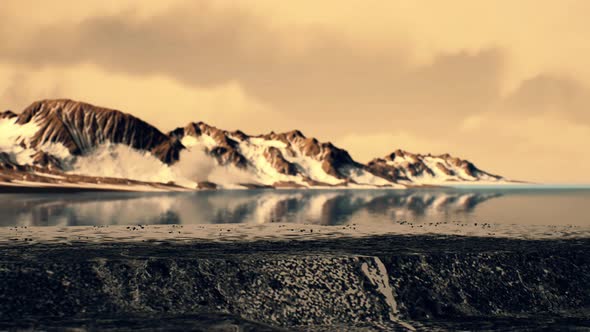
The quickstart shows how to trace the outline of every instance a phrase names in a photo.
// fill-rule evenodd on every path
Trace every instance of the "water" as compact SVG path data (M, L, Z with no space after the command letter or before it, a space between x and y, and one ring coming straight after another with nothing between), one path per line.
M0 194L0 226L63 226L184 224L264 224L277 222L324 225L367 224L383 224L405 221L420 223L433 222L486 222L496 224L574 226L590 226L590 189L459 189L437 190L265 190L245 191L216 191L189 193L148 194L142 193L86 193L64 194Z
M0 299L0 329L81 330L117 329L230 330L407 331L504 330L587 330L590 326L590 279L590 188L462 188L429 190L264 190L150 194L138 193L0 194Z

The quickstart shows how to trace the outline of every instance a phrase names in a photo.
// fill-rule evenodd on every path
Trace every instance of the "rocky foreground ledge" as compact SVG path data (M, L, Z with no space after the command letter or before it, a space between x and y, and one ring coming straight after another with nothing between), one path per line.
M65 328L104 329L155 328L185 330L249 331L300 330L338 331L345 330L499 330L514 327L520 330L561 329L584 330L590 326L590 239L550 240L520 240L446 236L381 236L303 241L286 241L162 243L75 243L65 244L3 245L0 256L0 329L35 328L48 330Z

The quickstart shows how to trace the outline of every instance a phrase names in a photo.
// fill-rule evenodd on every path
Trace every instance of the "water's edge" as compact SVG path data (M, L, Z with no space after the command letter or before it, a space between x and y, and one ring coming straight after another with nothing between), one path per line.
M0 257L0 328L31 327L58 328L66 326L100 328L117 321L120 328L149 324L188 324L192 328L206 330L214 326L240 326L244 330L303 329L338 330L345 328L442 330L460 327L471 329L519 325L524 328L590 327L590 239L532 241L459 237L412 236L381 236L368 238L312 241L266 241L226 243L196 242L188 244L172 243L47 244L2 246ZM161 316L161 323L153 320Z

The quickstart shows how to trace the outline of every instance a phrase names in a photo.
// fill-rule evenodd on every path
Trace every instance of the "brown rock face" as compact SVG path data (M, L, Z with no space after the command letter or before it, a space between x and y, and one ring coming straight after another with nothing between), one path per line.
M407 180L407 178L401 174L400 169L387 165L385 159L377 158L370 162L366 165L365 169L374 175L378 176L392 182L396 182L399 180Z
M295 156L295 150L299 150L302 155L309 157L322 162L322 169L328 174L340 179L345 179L346 175L342 173L342 168L349 166L362 168L363 166L353 160L346 150L341 149L335 146L331 143L323 143L314 138L306 138L299 130L294 130L289 132L277 134L273 132L262 137L266 139L278 140L287 144L286 150L290 152L291 156Z
M392 181L399 180L407 180L411 177L423 176L432 177L436 176L435 170L444 173L450 180L457 181L465 180L472 181L482 178L500 180L500 176L494 175L478 169L475 165L468 161L453 157L448 154L443 154L438 156L414 154L399 149L383 158L375 159L367 164L367 169L372 173ZM464 177L458 170L462 170L469 178ZM434 162L434 166L429 167Z
M164 162L170 163L177 160L179 151L185 148L180 144L173 144L169 142L169 137L147 123L131 115L114 110L94 106L89 104L64 99L60 100L45 100L34 103L17 116L17 123L22 125L34 120L40 127L29 143L33 149L45 143L61 143L74 155L83 155L102 143L107 142L125 144L135 149L155 152L156 156Z
M33 158L33 165L36 166L46 168L50 170L62 170L62 166L61 162L58 158L47 153L42 151L38 151L34 155L30 156Z
M404 169L405 168L409 171L412 176L427 175L434 176L434 172L429 168L422 162L417 162L413 163L405 162L403 165Z
M451 170L446 167L441 163L437 163L436 165L437 169L438 169L446 174L450 176L455 175L454 171Z
M254 138L279 141L285 144L286 156L279 149L273 146L265 149L264 156L279 173L287 175L298 175L299 171L296 165L288 161L287 157L295 157L298 152L304 156L320 161L325 172L339 179L346 179L346 174L341 170L347 166L363 168L361 164L355 162L345 150L336 147L330 143L322 143L314 138L306 138L304 134L297 130L281 133L271 132L265 135L249 136L240 131L228 132L200 122L190 124L183 128L178 128L169 134L172 137L182 138L188 135L196 137L203 135L209 135L217 144L208 152L215 157L220 165L231 164L241 168L246 168L250 165L247 160L239 151L239 143Z
M207 135L211 137L219 146L229 148L235 148L239 145L235 140L229 137L230 133L228 132L209 125L202 122L195 123L191 123L186 130L186 134L191 135L198 137L201 135Z
M475 177L479 176L481 174L485 174L492 177L499 178L499 176L493 175L483 171L479 169L472 163L466 160L463 160L459 158L453 157L448 154L438 156L444 159L450 164L462 170L470 176Z
M314 139L308 139L304 136L302 132L298 130L293 130L288 132L282 133L278 133L272 132L268 134L258 136L256 137L262 138L266 140L275 140L280 141L286 144L288 148L292 148L292 145L302 146L306 144L301 142L314 141L317 145L318 141Z
M236 150L230 147L217 146L212 149L209 153L217 159L219 165L226 165L230 164L242 169L247 168L248 164L247 159Z
M283 156L281 152L278 148L274 147L269 147L264 151L264 156L266 159L279 173L287 175L297 175L298 171L296 165L287 161Z
M203 181L197 183L197 188L200 189L214 190L217 189L217 184L213 183L214 182Z
M342 179L346 178L346 175L342 174L341 169L346 166L361 167L363 166L355 162L351 157L347 151L336 147L330 143L321 143L322 152L321 156L323 157L322 168L326 173L331 175L337 178Z
M7 110L3 112L0 112L0 119L8 119L17 117L17 115L13 112L9 110Z
M198 137L201 135L201 131L199 127L194 123L192 123L184 127L181 127L177 128L169 133L168 135L179 140L186 136L191 136Z
M238 150L238 142L228 136L231 134L228 132L206 124L202 122L191 123L183 128L178 128L168 134L172 137L179 140L186 136L199 137L203 135L208 135L214 140L217 145L209 150L208 153L215 158L220 165L226 165L231 164L239 168L244 169L248 167L248 161ZM237 136L243 137L245 134L238 132Z
M318 157L322 149L322 148L318 140L314 138L306 138L302 140L304 141L296 142L295 142L302 154L309 157Z
M471 176L473 176L475 177L477 172L479 172L479 171L471 162L467 161L462 161L460 165L461 169L466 173Z
M270 185L266 185L257 183L239 183L239 185L248 189L275 189L274 187Z
M174 137L172 137L151 149L152 154L153 154L164 163L171 164L179 160L180 156L180 152L185 148L179 140Z
M249 138L250 137L241 131L239 130L232 132L231 134L237 139L241 141L243 141Z
M412 162L418 162L419 155L406 151L399 149L397 149L392 153L386 156L384 159L390 161L397 161L397 159L404 159L402 158L408 159Z

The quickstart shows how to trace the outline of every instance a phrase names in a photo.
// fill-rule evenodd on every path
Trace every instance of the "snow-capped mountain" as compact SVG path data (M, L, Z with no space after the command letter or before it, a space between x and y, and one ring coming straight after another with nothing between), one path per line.
M188 124L166 134L149 124L129 114L76 101L61 99L35 102L19 114L8 111L0 114L0 185L9 186L82 187L137 190L172 190L204 188L309 187L333 187L366 188L380 187L401 188L414 185L434 184L455 181L475 181L497 182L505 179L479 170L471 163L448 155L436 156L417 155L399 150L384 158L376 159L365 165L355 161L346 150L305 136L299 131L252 136L239 131L226 131L201 122Z
M190 124L182 128L178 128L170 133L171 138L178 139L187 150L181 153L181 158L185 155L195 154L200 155L204 151L216 160L217 164L234 170L231 175L226 173L221 175L240 178L241 182L232 184L256 184L275 187L302 187L319 186L323 187L342 186L354 187L365 186L382 186L399 187L399 185L374 175L367 170L365 166L354 161L346 151L337 147L330 143L323 143L314 138L307 138L297 130L279 134L272 132L266 135L250 136L240 131L228 132L200 122ZM209 180L215 182L224 181L213 173ZM187 156L190 160L196 158Z
M151 125L133 116L117 111L69 100L47 100L33 103L19 115L9 112L4 113L3 118L14 119L16 125L31 128L30 135L22 137L18 143L24 144L29 148L36 149L53 144L57 144L66 149L72 155L85 155L103 143L123 144L137 150L149 151L160 160L167 163L177 160L179 150L183 148L174 142L167 136Z
M398 149L392 153L382 158L378 158L374 159L367 164L368 169L374 174L380 176L393 182L403 183L424 184L436 184L458 182L494 182L505 181L502 177L488 173L479 169L471 162L445 154L436 156L431 154L425 155L412 153Z

